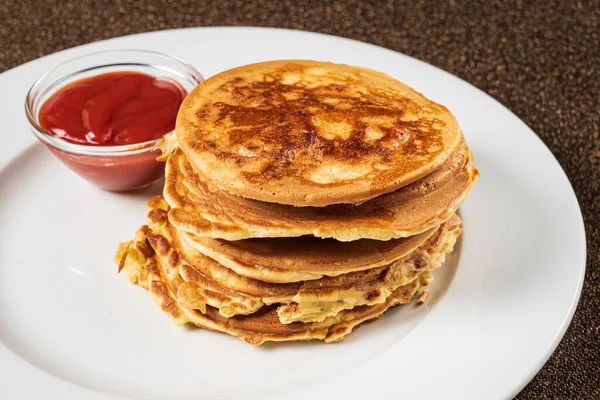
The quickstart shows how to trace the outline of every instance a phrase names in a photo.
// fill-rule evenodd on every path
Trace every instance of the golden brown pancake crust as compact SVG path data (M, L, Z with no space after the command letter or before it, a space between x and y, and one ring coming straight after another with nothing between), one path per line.
M304 235L311 235L322 238L332 238L342 241L351 241L361 239L387 240L415 235L441 224L451 216L466 197L478 176L467 147L463 143L440 168L420 180L391 193L383 195L359 205L339 204L326 207L296 207L247 199L219 190L212 190L196 173L179 148L167 160L164 197L171 207L169 218L172 224L181 230L199 236L232 240L266 237L296 237Z
M364 239L351 242L342 242L331 239L323 239L307 236L291 238L250 239L235 241L228 241L203 237L198 237L188 234L183 234L187 239L188 243L207 255L214 254L217 261L225 260L252 268L280 272L297 272L316 275L313 279L319 278L323 275L334 276L351 271L357 271L389 264L409 253L419 246L435 233L437 226L422 233L405 238L382 241ZM298 280L310 280L305 277Z
M300 322L282 323L277 313L277 305L266 306L249 315L236 315L228 318L221 315L218 309L206 304L200 309L188 309L182 306L177 295L184 282L176 271L169 265L158 261L158 253L145 254L149 247L144 241L121 245L115 259L119 265L124 265L130 281L148 290L155 301L178 325L190 323L205 329L227 333L237 337L253 345L259 345L267 341L285 341L318 339L327 342L341 341L361 323L378 317L391 307L409 302L421 286L421 279L416 279L408 284L398 288L386 298L384 302L369 306L365 305L342 311L319 322L304 323ZM143 229L137 232L143 236Z
M259 63L232 69L214 76L202 83L187 96L180 109L176 129L178 142L191 163L204 180L232 193L252 199L298 206L322 206L341 203L358 203L395 190L419 179L441 166L460 144L461 133L455 118L446 108L431 101L404 84L382 73L367 69L323 62L290 60Z
M335 277L323 277L313 281L290 283L269 283L238 274L183 243L178 233L168 221L166 214L167 207L165 202L158 197L147 202L150 209L147 219L148 225L140 228L133 241L127 244L127 248L136 250L129 253L127 258L139 259L139 250L143 250L142 257L147 257L155 253L156 267L160 267L176 282L180 281L178 275L182 278L175 293L179 304L185 309L198 309L205 313L208 305L218 309L222 316L246 315L254 313L266 305L281 303L277 310L281 323L321 321L343 310L362 305L374 305L384 302L389 295L399 287L409 284L426 270L439 268L447 254L452 251L454 244L461 232L459 217L455 215L414 251L392 264L359 272L344 273Z

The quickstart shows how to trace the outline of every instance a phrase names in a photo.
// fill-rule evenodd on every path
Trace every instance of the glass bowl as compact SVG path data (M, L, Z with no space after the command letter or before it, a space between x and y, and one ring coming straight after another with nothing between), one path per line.
M177 82L188 93L203 80L202 75L190 65L179 59L157 52L141 50L110 50L85 55L66 62L49 71L36 80L26 95L25 110L31 130L37 138L53 152L65 165L85 179L102 188L111 191L125 191L138 189L152 184L164 177L164 163L156 160L161 154L161 145L174 135L173 131L154 139L134 144L107 146L77 144L51 134L40 126L39 117L40 108L51 95L64 86L80 79L111 72L127 71L138 72Z

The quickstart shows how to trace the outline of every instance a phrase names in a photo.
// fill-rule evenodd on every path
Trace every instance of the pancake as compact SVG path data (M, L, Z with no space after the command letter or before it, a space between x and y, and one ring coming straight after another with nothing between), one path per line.
M322 239L309 236L290 238L249 239L232 241L197 236L176 230L166 221L176 241L186 247L195 249L242 275L264 281L275 283L284 283L318 279L324 276L334 276L354 271L369 269L389 264L412 252L435 233L439 227L435 227L416 235L405 238L382 241L363 239L349 243L330 239ZM170 208L160 195L147 202L149 209L156 210L148 215L149 225L152 220L163 222L164 215Z
M196 304L207 302L217 309L224 316L254 312L263 305L280 304L277 313L282 323L320 321L341 311L364 305L373 305L382 303L399 287L410 283L425 271L438 268L443 264L446 254L450 253L461 229L457 225L451 229L444 229L444 234L436 234L415 251L390 265L316 280L296 283L272 284L240 276L231 277L236 273L232 271L225 272L224 267L198 253L186 253L180 271L185 283L181 286L177 296L182 304L192 304L191 309ZM214 284L228 274L227 282L218 282L229 285L221 290ZM247 308L248 303L252 305L253 309ZM181 287L185 287L185 293L182 293Z
M177 239L177 232L168 222L165 211L155 207L148 215L148 226L141 227L134 240L129 246L133 249L145 249L140 256L138 250L127 255L138 262L154 251L155 257L165 274L178 282L177 300L183 308L205 310L207 305L217 308L223 317L255 313L264 306L280 303L277 313L282 323L322 321L327 317L336 315L339 311L363 305L373 305L383 303L399 287L410 283L426 270L437 268L443 263L446 254L451 252L454 244L461 231L459 218L455 216L436 231L429 239L413 252L390 265L364 271L323 278L315 281L281 284L274 284L241 276L198 252L179 243ZM148 204L155 206L163 205L160 201L152 200ZM184 279L182 283L178 274Z
M441 238L445 238L449 232L460 234L460 218L455 215L440 226L432 229L423 234L390 241L374 241L365 239L349 243L343 242L332 243L332 250L327 256L330 263L318 263L319 259L314 257L310 244L315 243L318 251L326 252L320 246L326 246L331 240L305 237L295 239L300 242L297 249L293 249L292 239L261 239L262 248L252 248L253 239L223 243L222 248L207 250L207 248L198 244L199 238L191 239L191 235L176 230L177 242L185 249L184 253L199 252L242 276L270 283L286 283L317 280L327 277L334 277L354 272L374 269L383 266L388 266L399 260L411 255L418 248L427 247ZM376 254L382 247L389 252L380 254L376 259L386 261L371 263L357 263L353 255L358 254L364 258L372 252ZM264 250L272 251L273 259L263 254ZM237 250L233 255L226 251L231 247ZM357 246L356 251L346 251L347 247ZM280 248L279 241L285 242ZM242 243L241 250L236 246Z
M266 62L239 67L218 74L206 80L189 93L181 106L176 123L176 134L179 145L202 180L238 196L266 202L300 206L320 207L338 203L357 204L396 190L418 180L439 168L460 145L462 135L455 117L444 107L429 100L406 85L385 74L368 69L317 61L288 60Z
M130 280L148 290L155 301L178 325L189 323L205 329L227 333L253 345L259 345L267 341L286 341L309 340L315 339L323 340L327 343L341 341L361 323L378 318L388 309L396 305L410 302L421 286L421 279L415 279L409 284L396 289L383 303L372 306L362 306L340 312L319 322L308 323L296 322L282 325L276 311L276 305L265 307L253 314L228 318L222 316L216 308L207 305L204 311L184 308L179 302L176 295L182 282L181 278L165 269L163 264L157 261L155 254L144 255L151 248L144 242L131 243L120 247L117 257L121 269L127 272ZM142 228L138 233L144 234Z
M252 238L268 238L295 237L310 235L321 238L331 238L341 241L351 241L362 239L387 240L415 235L437 226L451 217L470 191L478 176L468 149L464 142L440 168L423 178L394 192L383 195L359 205L342 204L325 207L297 207L246 199L218 189L214 190L201 179L180 149L175 150L167 160L164 198L170 204L169 219L176 228L196 236L230 240L238 240Z
M436 232L437 226L423 233L406 238L381 241L363 239L352 242L340 242L333 239L321 239L308 236L296 238L262 239L248 239L229 242L224 240L198 237L181 231L177 233L179 242L187 248L196 250L241 275L270 283L284 283L317 280L326 276L332 277L351 272L371 269L390 264L415 250Z

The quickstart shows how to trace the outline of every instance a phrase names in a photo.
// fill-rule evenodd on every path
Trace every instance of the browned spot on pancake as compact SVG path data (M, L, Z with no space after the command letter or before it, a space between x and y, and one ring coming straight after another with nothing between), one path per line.
M181 269L182 274L184 274L187 278L187 280L194 281L200 281L204 279L205 279L205 275L199 272L197 269L190 266L186 264L182 264Z
M365 295L365 299L370 302L371 301L377 298L381 295L380 291L377 289L375 289L369 292Z
M151 289L152 293L158 295L162 298L161 307L163 311L169 314L174 318L178 318L180 314L178 309L174 301L170 297L168 293L168 289L164 283L159 281L153 281L151 284Z
M426 252L421 249L417 249L419 250L416 250L413 256L414 264L417 271L421 271L429 267L429 259ZM441 235L437 235L436 234L435 239L442 240L438 238L440 238L445 237Z
M211 298L215 300L220 303L224 303L229 301L229 297L221 293L212 290L206 289L204 290L206 297Z
M376 90L358 96L345 93L347 88L339 83L311 88L301 83L289 85L283 83L282 73L270 74L272 80L257 82L248 82L238 77L222 85L221 89L229 91L236 104L214 103L219 112L214 125L229 129L229 145L233 148L242 147L268 161L259 172L244 172L245 179L252 180L277 179L289 174L289 167L293 164L302 170L302 159L317 160L325 156L358 163L365 157L374 158L383 163L390 162L392 156L400 150L407 156L427 156L433 148L441 148L441 137L438 133L445 124L437 119L419 119L415 121L403 120L404 114L418 114L420 106L410 100ZM217 157L229 159L238 165L250 160L247 155L230 152L223 152L215 148L214 153ZM346 126L349 134L332 135L326 127ZM374 139L368 138L367 129L374 126L381 135ZM371 117L387 121L383 123L364 122ZM354 81L347 78L347 84L351 85Z
M148 216L148 220L155 224L160 225L166 223L167 219L167 212L163 210L159 209L153 209L149 212Z
M179 260L179 259L178 255L176 251L172 251L169 255L167 263L167 268L171 269L175 268Z
M150 243L150 244L155 251L160 255L166 255L170 248L168 240L163 237L163 236L150 233L147 236L147 238Z
M149 258L145 266L145 269L149 271L151 273L155 275L160 275L160 271L158 267L157 262L155 258Z
M137 250L138 249L145 257L149 257L154 254L154 250L151 247L147 239L143 242L137 242L135 245Z

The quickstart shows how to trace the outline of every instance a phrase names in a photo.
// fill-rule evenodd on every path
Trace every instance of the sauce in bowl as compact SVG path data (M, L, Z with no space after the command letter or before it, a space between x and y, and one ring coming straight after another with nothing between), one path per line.
M130 49L102 51L81 56L59 65L47 72L34 82L25 99L25 113L32 132L60 161L86 180L108 191L130 191L150 185L164 177L164 162L156 161L162 154L163 148L174 142L173 133L178 110L186 94L204 80L201 74L192 66L177 58L153 51Z
M173 130L178 110L186 94L183 88L176 82L136 72L113 72L86 78L70 83L53 94L42 106L39 113L40 126L51 134L74 143L91 145L110 146L139 143L159 137Z

